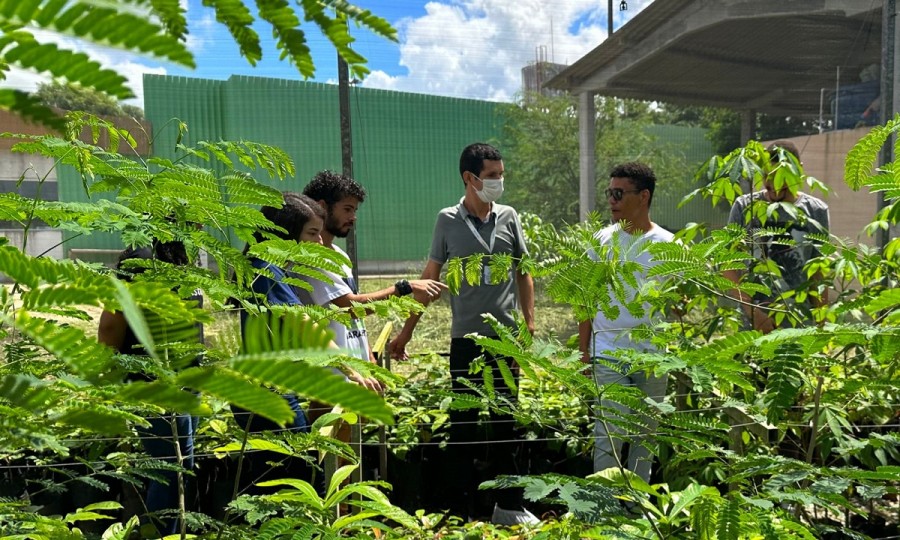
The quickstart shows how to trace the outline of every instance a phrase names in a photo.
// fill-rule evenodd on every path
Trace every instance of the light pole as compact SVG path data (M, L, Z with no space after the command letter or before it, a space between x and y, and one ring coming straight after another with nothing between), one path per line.
M614 0L608 0L608 37L612 36L613 32L613 6ZM627 4L626 0L621 0L619 4L619 10L623 11L627 10Z

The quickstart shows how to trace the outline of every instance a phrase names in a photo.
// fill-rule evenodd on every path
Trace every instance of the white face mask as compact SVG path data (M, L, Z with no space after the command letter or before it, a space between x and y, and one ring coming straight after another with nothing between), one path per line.
M497 201L502 195L504 191L504 185L503 178L497 179L482 179L474 175L473 176L482 182L483 186L482 190L476 190L476 194L484 203L491 203Z

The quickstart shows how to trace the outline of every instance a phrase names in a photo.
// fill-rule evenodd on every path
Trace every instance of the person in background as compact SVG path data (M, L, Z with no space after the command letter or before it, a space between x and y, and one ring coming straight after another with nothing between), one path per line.
M172 414L166 413L145 418L151 426L138 428L145 451L153 458L170 463L177 463L180 455L180 465L184 471L191 471L194 466L194 441L197 419L188 414ZM171 470L162 470L157 472L162 479L151 478L148 482L144 503L149 516L161 535L172 535L178 532L179 521L170 515L159 515L168 511L177 511L180 507L179 472ZM123 268L125 261L137 259L147 261L147 267L155 261L181 266L191 264L184 243L178 241L162 242L154 239L150 247L129 247L120 254L116 267L121 278L130 281L134 275L145 270L139 267ZM125 355L149 356L122 312L104 311L101 315L98 328L98 341ZM194 482L192 474L182 474L186 502L190 502ZM146 373L129 373L127 380L153 380L154 376ZM202 291L196 289L188 300L202 307ZM198 345L203 343L203 328L198 323L194 337ZM200 362L198 357L194 363Z
M763 190L741 195L734 202L729 215L728 224L736 224L746 228L749 251L748 271L765 259L773 261L779 268L781 276L755 275L750 279L765 284L772 293L768 295L758 293L751 297L736 288L732 292L752 328L767 334L776 328L775 318L769 307L784 294L804 288L818 288L822 278L818 273L808 277L804 269L807 262L820 254L809 234L828 235L830 218L828 205L820 199L799 191L799 186L775 185L775 178L778 167L788 165L781 160L795 158L797 167L803 167L797 147L791 141L779 140L769 145L767 149L770 155L770 170L765 178ZM809 296L808 303L785 303L784 307L800 312L784 318L784 323L808 321L812 319L809 308L828 304L827 288L822 287L820 293ZM759 203L768 207L772 205L790 205L797 210L795 218L788 211L776 209L763 224L754 209ZM745 273L735 270L727 270L723 275L737 285L743 278ZM764 227L767 232L760 234ZM775 235L771 231L781 231Z
M358 286L353 276L352 268L349 264L344 266L340 276L324 271L331 279L324 281L307 277L302 277L311 285L312 291L298 291L306 302L322 306L333 305L338 308L349 309L354 303L363 304L396 296L411 295L422 304L426 304L440 297L446 286L436 279L399 280L394 285L375 292L360 294ZM356 223L358 209L365 200L366 193L363 187L349 176L325 170L316 174L304 189L303 194L313 200L324 210L326 217L321 234L323 245L345 256L345 252L333 242L338 238L346 238ZM330 325L335 334L335 341L339 348L347 350L360 359L374 362L363 319L354 316L349 327L333 321Z
M634 276L637 281L636 289L624 283L626 299L631 302L640 290L649 282L648 271L658 263L646 249L653 242L673 242L674 235L650 219L650 209L656 185L656 177L652 169L643 163L629 162L617 166L612 170L606 195L609 202L613 223L594 234L601 246L609 246L621 260L636 262L641 268ZM661 314L651 315L650 305L645 303L640 316L631 312L611 293L610 304L618 308L618 317L610 320L600 309L593 320L581 321L579 325L579 345L583 362L592 365L594 381L601 387L615 384L635 387L655 401L662 402L666 391L666 378L642 371L633 371L630 365L615 356L616 350L630 349L640 352L651 352L656 349L651 343L632 339L630 331L640 326L649 326L662 319ZM622 452L623 447L622 430L607 418L600 417L594 423L594 471L599 471L622 464L649 483L653 459L652 455L644 444L646 434L655 430L655 423L647 418L645 433L630 440L627 460L623 459ZM617 411L621 414L631 413L629 409L616 402L600 398L601 411ZM592 250L588 255L597 260L598 254Z

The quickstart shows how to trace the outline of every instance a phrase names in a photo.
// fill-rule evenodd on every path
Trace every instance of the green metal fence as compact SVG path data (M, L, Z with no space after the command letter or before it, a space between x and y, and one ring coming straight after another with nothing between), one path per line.
M367 188L368 196L360 211L357 229L358 257L372 271L392 271L396 261L422 261L427 256L434 220L439 209L455 203L463 192L458 173L458 154L467 143L493 138L499 130L495 103L351 87L350 94L354 177ZM255 173L258 180L283 189L299 191L317 171L324 169L341 170L341 153L337 86L277 79L236 76L222 82L176 77L147 75L144 82L146 116L154 124L154 155L167 157L173 155L176 131L168 123L175 118L188 124L188 144L202 140L248 140L276 145L286 151L297 164L297 176L278 185L262 173Z
M499 138L504 104L353 87L350 91L354 177L367 188L368 196L360 211L357 229L359 266L369 273L390 272L421 266L428 253L435 216L440 209L457 203L464 190L458 172L458 155L464 146L475 141L487 141ZM275 145L287 152L296 163L297 175L283 182L272 181L263 171L253 172L257 180L284 190L300 191L319 169L341 169L341 148L337 85L235 75L227 81L153 75L144 75L145 115L153 126L153 156L172 158L176 153L177 121L186 123L188 130L181 143L191 145L203 140L247 140ZM682 152L687 162L698 164L712 153L702 129L654 125L649 132L677 152ZM703 204L675 210L676 201L660 201L654 205L654 219L676 228L689 221L721 222L721 214ZM67 238L66 248L121 250L121 240L115 235L93 235ZM60 169L59 200L85 200L80 180L71 168ZM190 158L191 162L218 170L217 165Z

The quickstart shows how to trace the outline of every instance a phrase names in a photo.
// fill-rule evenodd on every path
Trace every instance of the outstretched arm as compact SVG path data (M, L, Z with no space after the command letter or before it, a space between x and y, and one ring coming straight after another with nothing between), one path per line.
M367 303L386 299L392 296L405 296L404 292L396 284L375 292L362 294L355 294L351 293L333 299L332 303L339 307L344 308L352 307L352 303ZM446 285L435 279L423 279L408 281L411 292L405 294L411 294L414 299L422 304L426 304L439 298L442 292L447 289Z
M410 316L406 321L398 336L391 341L388 345L388 352L392 358L401 359L407 359L406 346L412 338L416 326L422 314L418 313ZM421 280L437 280L440 276L442 264L429 259L421 276Z
M591 361L591 346L593 325L591 320L587 320L585 321L580 321L578 327L578 343L582 358L582 362L589 365Z

